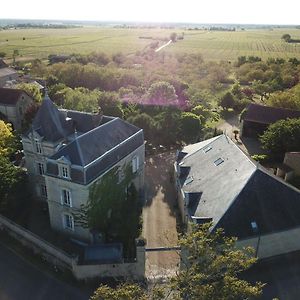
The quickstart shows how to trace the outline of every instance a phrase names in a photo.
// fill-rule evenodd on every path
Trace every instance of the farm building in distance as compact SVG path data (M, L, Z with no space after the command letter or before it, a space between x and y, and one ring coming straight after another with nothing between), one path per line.
M268 126L280 120L291 118L300 118L300 111L292 110L288 109L265 106L257 104L252 103L247 107L246 111L242 117L241 132L241 136L246 137L257 137L262 134L266 130Z

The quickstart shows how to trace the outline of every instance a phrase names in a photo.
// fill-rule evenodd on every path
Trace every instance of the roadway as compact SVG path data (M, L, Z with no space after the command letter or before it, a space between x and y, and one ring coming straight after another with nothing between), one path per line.
M51 300L70 300L68 299L77 300L87 300L90 296L77 288L62 282L41 270L25 260L8 248L0 242L0 299L3 300Z

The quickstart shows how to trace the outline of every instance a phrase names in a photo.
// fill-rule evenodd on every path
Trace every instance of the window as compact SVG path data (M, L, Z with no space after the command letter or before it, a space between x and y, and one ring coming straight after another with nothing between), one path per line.
M218 159L214 161L215 166L218 166L224 162L225 161L221 158L218 158Z
M46 185L42 184L41 187L41 196L45 198L47 198L47 189Z
M35 149L37 153L41 154L42 152L41 143L40 142L36 140L35 143Z
M119 167L117 172L118 180L118 184L119 184L123 181L125 176L124 171L122 167Z
M72 215L68 214L64 214L63 217L64 228L67 229L74 230L74 219Z
M45 171L44 170L44 164L39 162L37 164L37 170L39 175L44 175Z
M211 149L212 151L212 147L210 146L203 148L203 152L206 153L210 151Z
M139 167L139 158L140 157L136 156L132 159L132 172L135 173L136 173Z
M62 204L67 206L72 207L71 194L70 190L64 189L62 189L61 200L62 200Z
M60 166L60 173L61 177L65 178L69 178L69 167L67 166L62 165L64 166Z

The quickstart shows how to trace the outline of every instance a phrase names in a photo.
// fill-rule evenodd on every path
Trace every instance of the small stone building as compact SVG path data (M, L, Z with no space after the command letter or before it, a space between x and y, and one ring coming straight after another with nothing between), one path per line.
M17 80L19 77L17 71L9 67L8 66L1 58L0 60L0 87L4 87L7 81Z
M28 108L33 104L33 100L25 91L18 89L0 88L0 111L2 118L6 121L10 122L15 130L21 129L22 123L24 119L24 116Z

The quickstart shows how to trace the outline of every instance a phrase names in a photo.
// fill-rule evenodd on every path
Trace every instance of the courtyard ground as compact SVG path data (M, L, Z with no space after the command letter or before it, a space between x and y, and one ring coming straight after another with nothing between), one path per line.
M178 240L176 225L176 219L177 209L176 196L172 174L172 169L175 158L175 151L149 157L146 159L145 176L145 204L143 210L143 235L147 241L147 248L168 247L177 246ZM146 252L146 274L147 278L154 278L167 276L175 274L179 261L179 256L177 252L173 250L171 251L164 251Z

